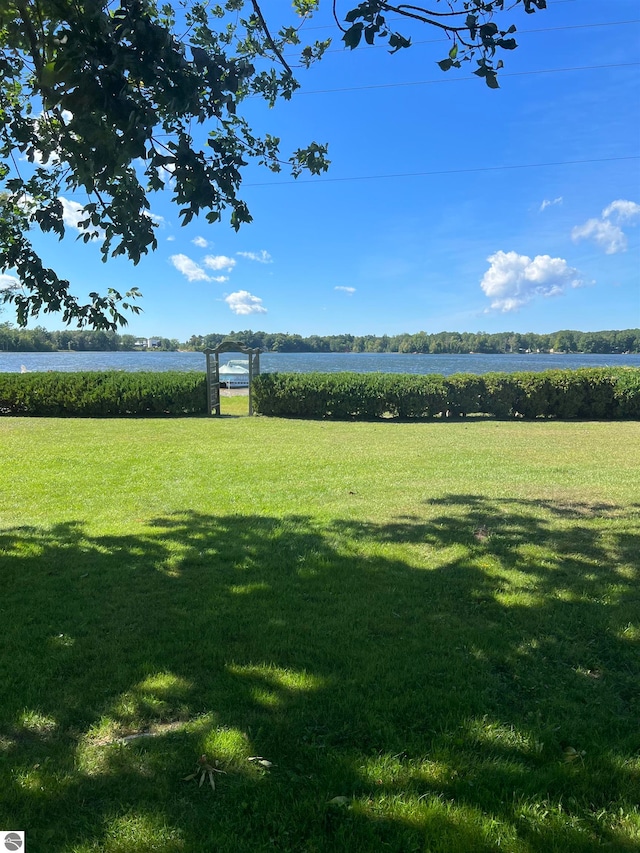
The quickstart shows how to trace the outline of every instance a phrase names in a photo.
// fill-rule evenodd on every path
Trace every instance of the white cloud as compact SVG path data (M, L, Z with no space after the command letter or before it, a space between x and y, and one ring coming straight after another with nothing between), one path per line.
M89 216L85 211L83 205L75 201L59 196L58 200L62 206L62 217L64 225L77 231L82 234L90 231L93 240L104 236L104 231L100 228L96 228L90 224L87 228L81 227L79 223L89 218ZM29 216L33 216L42 205L31 194L22 194L16 201L18 207ZM155 221L162 220L162 217L157 217L153 214L145 213L143 215L147 216Z
M33 162L42 167L49 166L57 166L60 162L60 149L56 148L48 151L45 159L45 152L36 148L32 148L29 154L33 157ZM21 157L20 160L28 160L28 157Z
M563 202L563 197L559 197L552 200L544 199L540 207L540 212L544 211L548 207L564 203Z
M247 259L261 263L267 264L273 262L271 255L264 249L259 252L237 252L236 254Z
M83 234L88 232L92 234L92 239L97 239L104 236L103 229L97 229L90 225L86 228L81 227L79 223L89 218L88 214L84 212L84 207L79 203L62 197L58 197L63 209L62 215L65 226L72 228Z
M37 211L39 207L38 203L32 195L24 193L17 199L16 203L20 210L29 215L31 215Z
M627 200L615 200L602 211L602 218L610 218L615 215L619 221L628 221L640 216L640 205L634 202Z
M592 218L582 225L573 227L571 237L576 242L582 239L592 239L599 246L604 249L606 254L614 254L625 251L627 247L627 240L626 236L620 227L606 219L600 219Z
M165 187L173 188L175 185L175 178L173 177L175 169L175 163L168 163L164 165L156 168L156 174Z
M196 246L200 248L208 248L209 244L207 240L201 236L196 236L191 242Z
M82 230L79 226L79 222L87 218L87 214L85 214L83 206L77 202L69 200L60 196L59 201L61 202L63 210L63 221L65 225L79 231Z
M350 295L356 292L356 288L355 287L345 286L336 286L333 288L337 291L339 291L344 292Z
M591 239L608 254L614 254L626 251L628 244L626 235L618 223L625 222L632 224L635 219L640 217L640 205L632 201L619 199L614 201L603 210L600 218L592 218L583 224L572 229L572 240L577 241L584 239Z
M44 167L50 165L56 165L60 162L60 158L56 151L50 152L46 164L44 157L45 157L44 152L36 148L32 148L30 151L30 156L22 156L18 159L23 162L29 162L30 157L32 158L33 162L39 166Z
M45 156L43 151L36 148L31 148L30 155L34 162L40 166L51 165L56 165L60 163L60 154L59 149L55 148L49 151L46 164L44 158ZM49 137L50 142L54 140L51 134L51 117L42 112L31 120L35 133L45 137ZM73 117L72 113L67 110L63 110L60 117L65 125L69 124ZM28 161L29 156L23 156L19 159L23 161Z
M214 276L210 279L213 281L222 283L229 280L228 276L221 275L219 276Z
M232 312L238 315L244 315L260 313L267 313L267 309L262 306L262 299L259 298L244 290L242 290L226 295L225 300Z
M578 287L583 283L578 277L578 271L567 264L566 260L545 255L536 256L533 260L528 256L510 252L499 251L488 258L490 265L481 282L481 288L492 301L490 307L504 312L516 310L536 297L547 297L559 295L569 286Z
M171 255L169 259L175 268L186 277L189 282L198 281L212 281L203 268L187 256L183 254Z
M235 259L222 255L217 256L207 255L203 261L208 268L215 271L226 270L232 270L236 263Z
M152 223L156 228L164 227L166 221L164 217L160 215L150 212L143 212L141 216L146 216Z
M172 243L176 239L174 235L170 235L166 237L167 241L171 241Z
M19 287L20 283L18 279L10 275L6 274L0 274L0 291L13 289Z

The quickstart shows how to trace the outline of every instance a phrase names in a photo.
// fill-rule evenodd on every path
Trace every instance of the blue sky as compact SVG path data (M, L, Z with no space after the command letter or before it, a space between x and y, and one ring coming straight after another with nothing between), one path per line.
M237 234L226 224L209 226L203 218L182 229L168 193L154 196L151 209L160 219L158 251L135 267L121 258L102 264L97 245L75 242L73 228L62 244L42 235L35 240L46 261L71 280L76 291L136 286L143 292L142 314L129 320L128 333L187 339L190 335L250 328L303 334L437 332L441 330L547 332L563 328L594 330L640 326L640 11L636 0L549 0L549 9L531 16L513 11L520 48L507 55L500 90L492 91L465 70L442 73L435 62L448 54L447 43L428 27L413 30L414 46L391 57L383 47L344 50L329 17L330 4L310 23L310 37L335 36L333 48L315 68L300 71L301 93L270 111L259 101L248 105L248 116L258 129L280 135L283 154L313 140L329 143L330 171L324 177L293 179L253 167L247 169L243 194L255 220ZM263 2L269 22L277 29L283 3ZM43 315L38 322L50 329L62 327L56 316Z

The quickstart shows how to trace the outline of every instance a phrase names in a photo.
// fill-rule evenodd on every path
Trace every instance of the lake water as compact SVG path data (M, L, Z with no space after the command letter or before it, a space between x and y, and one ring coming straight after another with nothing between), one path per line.
M551 354L484 355L480 354L444 355L328 353L306 354L265 353L260 356L261 372L329 372L350 371L362 373L373 372L423 374L435 373L440 374L533 371L605 366L631 366L640 368L640 354L621 355ZM202 353L186 352L60 352L14 353L0 352L0 372L20 372L23 367L28 371L75 371L98 370L148 371L205 371L205 357ZM224 354L220 363L226 362L234 354Z

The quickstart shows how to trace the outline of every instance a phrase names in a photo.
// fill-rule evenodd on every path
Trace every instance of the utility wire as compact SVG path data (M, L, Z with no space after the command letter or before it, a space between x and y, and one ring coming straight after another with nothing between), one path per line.
M457 76L452 76L420 81L411 81L395 83L377 84L321 90L296 90L294 96L335 93L416 86L473 80L477 79L475 75ZM500 78L513 77L581 71L634 67L640 66L640 62L610 64L551 69L544 69L516 72L500 72Z
M571 30L588 29L594 28L631 25L640 23L640 19L633 19L624 21L613 21L588 24L570 25L554 27L533 29L519 29L515 32L518 36L522 35ZM410 42L412 47L420 45L440 43L445 43L450 41L449 39L444 38L414 41ZM340 48L333 48L326 51L327 54L350 54L346 47ZM375 49L388 49L388 45L384 44L374 44L376 45L367 46L366 50ZM288 57L296 54L286 52Z
M491 172L584 164L603 163L640 160L640 155L565 161L554 161L550 162L506 165L417 172L330 178L312 178L299 180L295 179L284 181L279 181L256 183L242 183L246 187L265 187L280 186L292 184L317 184L363 181L386 179L395 179L445 175Z
M305 27L303 31L308 32L314 30L318 30L335 29L335 24L327 24L310 27ZM407 21L406 17L400 16L394 18L388 18L386 22ZM553 0L553 5L555 6L564 3L573 2L577 2L577 0Z

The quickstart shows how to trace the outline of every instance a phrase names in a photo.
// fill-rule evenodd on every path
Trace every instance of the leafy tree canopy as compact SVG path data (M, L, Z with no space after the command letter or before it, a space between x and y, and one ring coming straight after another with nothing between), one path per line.
M64 322L112 330L127 322L123 310L138 311L136 288L124 294L112 288L105 294L92 293L85 304L71 293L70 283L45 266L28 237L32 228L65 235L63 191L83 196L80 240L100 240L103 260L123 254L135 263L157 244L149 197L155 192L170 190L184 224L202 213L210 224L227 219L235 230L252 218L240 194L243 167L254 161L277 173L286 165L296 177L305 171L316 175L328 169L327 145L313 142L282 158L277 136L255 134L241 111L245 99L259 96L271 104L290 98L299 85L293 72L320 59L332 40L304 42L304 23L317 11L320 0L294 0L290 23L267 21L259 0L229 0L215 4L182 0L176 8L146 0L72 2L67 0L11 0L0 3L0 282L4 300L13 303L21 326L41 312L61 312ZM501 53L515 48L514 26L498 26L506 13L504 0L432 0L431 7L367 0L352 8L353 0L333 0L333 14L346 48L385 42L392 53L411 46L411 40L389 24L410 19L443 31L451 39L450 51L438 64L445 71L475 62L475 74L496 89ZM511 0L529 12L546 8L546 0ZM194 136L198 124L208 132L203 145Z

